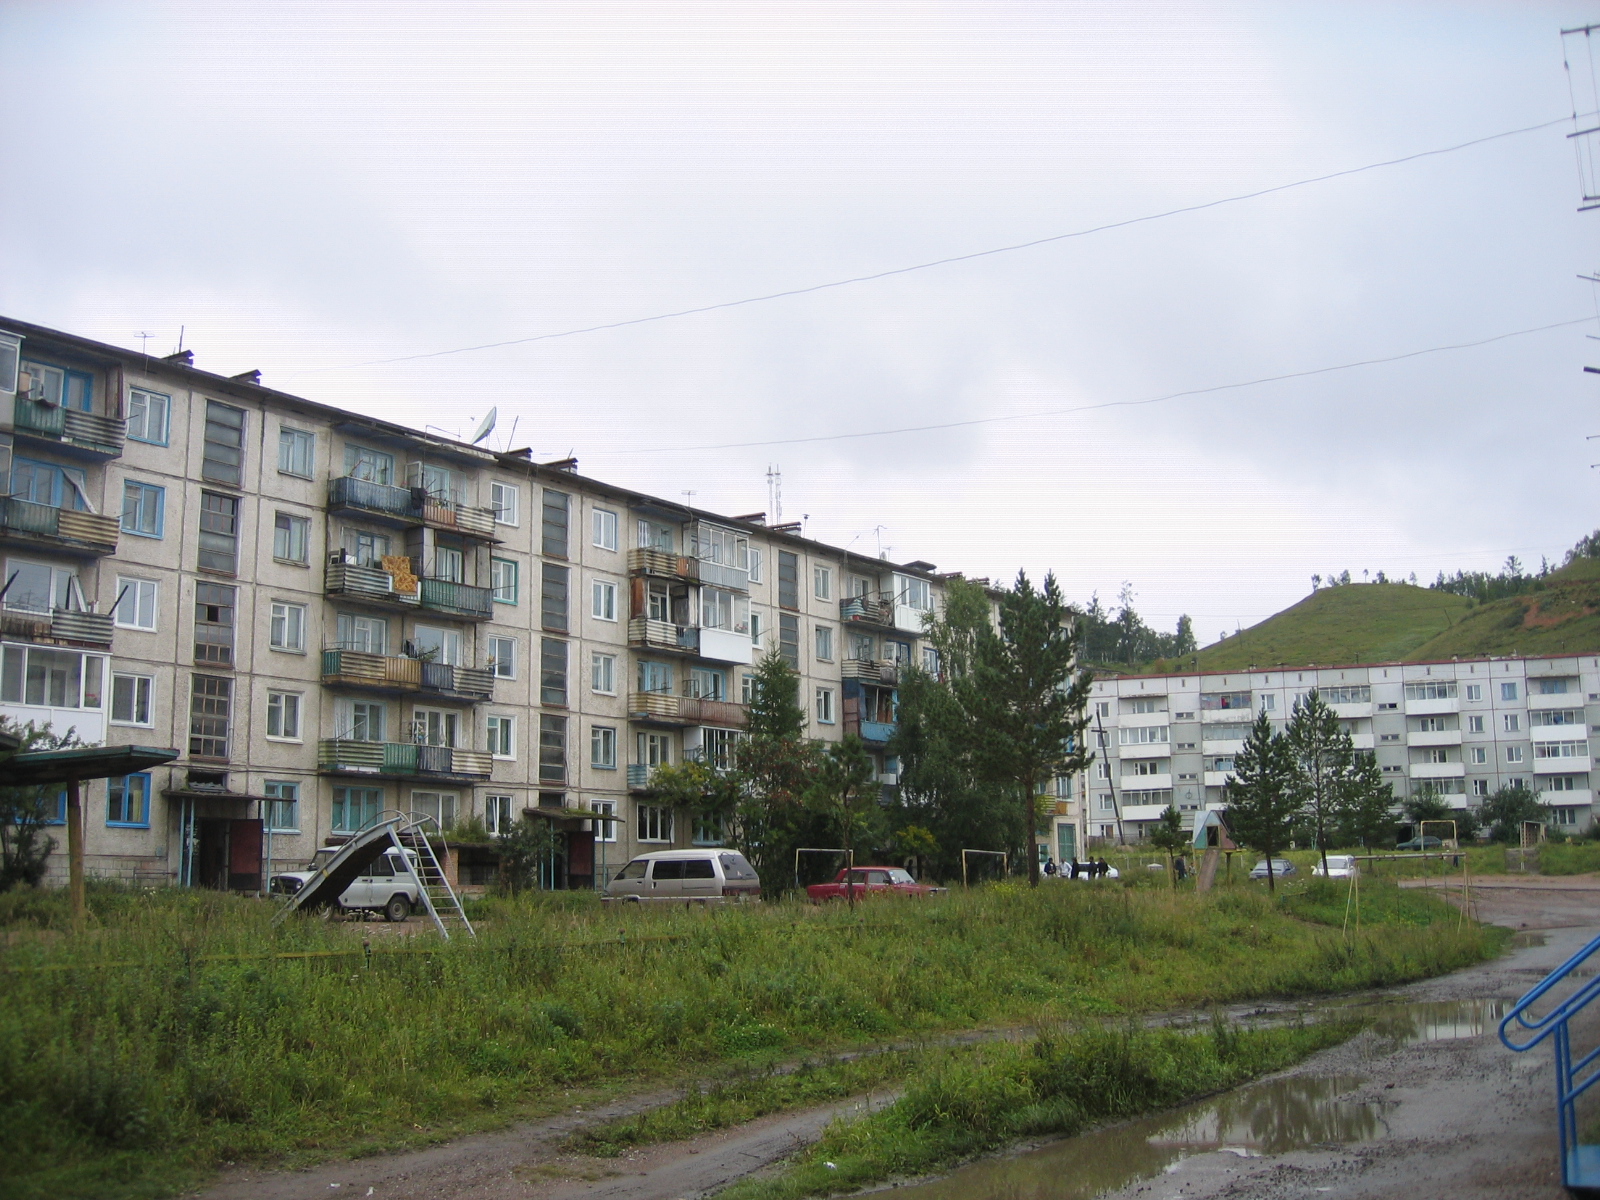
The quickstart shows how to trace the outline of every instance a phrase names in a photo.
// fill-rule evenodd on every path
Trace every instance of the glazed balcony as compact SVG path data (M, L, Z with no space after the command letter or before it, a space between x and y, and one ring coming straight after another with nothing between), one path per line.
M33 611L8 608L0 612L0 635L8 640L40 643L109 648L112 643L114 624L112 615L70 610Z
M29 399L19 395L15 403L13 430L17 436L50 444L52 448L70 456L104 462L122 455L125 439L125 422L121 420Z
M116 517L58 508L12 497L0 498L0 538L7 542L95 557L114 553L118 545L120 522Z
M380 655L360 650L338 647L323 650L321 679L325 685L349 686L396 693L415 692L475 702L493 700L493 677L490 670L429 662L412 657Z
M405 778L422 777L461 782L488 781L492 772L492 756L486 752L476 752L452 747L423 745L407 742L373 742L334 738L319 741L318 768L321 773Z
M495 524L493 510L472 507L429 495L425 488L399 487L346 476L333 479L330 483L328 507L330 511L355 513L400 526L426 525L490 541L494 540Z

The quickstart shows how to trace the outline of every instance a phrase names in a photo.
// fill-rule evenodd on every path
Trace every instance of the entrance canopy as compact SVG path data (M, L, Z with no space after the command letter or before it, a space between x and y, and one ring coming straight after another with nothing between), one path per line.
M109 746L20 753L0 758L0 781L6 786L32 786L120 776L140 772L177 759L179 750L132 746Z

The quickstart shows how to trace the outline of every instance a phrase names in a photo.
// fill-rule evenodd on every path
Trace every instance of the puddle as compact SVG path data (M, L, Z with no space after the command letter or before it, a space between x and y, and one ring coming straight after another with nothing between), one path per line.
M1422 1043L1475 1038L1494 1031L1510 1006L1509 1002L1496 999L1412 1002L1393 1005L1378 1005L1354 1011L1372 1014L1374 1032L1400 1046Z
M1542 931L1523 931L1513 935L1510 942L1511 948L1521 948L1538 947L1546 945L1549 937Z
M918 1200L1088 1200L1106 1191L1174 1169L1185 1157L1221 1150L1249 1157L1323 1145L1370 1141L1386 1132L1381 1105L1344 1099L1363 1082L1357 1077L1310 1078L1294 1077L1245 1086L1227 1094L1114 1127L1056 1142L1020 1155L975 1163L946 1177L897 1190L896 1200L913 1195Z

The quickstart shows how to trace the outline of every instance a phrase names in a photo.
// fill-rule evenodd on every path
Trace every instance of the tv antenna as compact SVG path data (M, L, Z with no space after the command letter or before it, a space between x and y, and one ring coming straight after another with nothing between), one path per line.
M781 468L774 464L769 464L766 475L768 485L769 501L768 508L771 524L777 525L782 523Z
M1572 113L1573 131L1566 136L1574 145L1580 184L1581 201L1579 211L1600 208L1600 144L1595 139L1600 133L1600 77L1596 64L1593 34L1600 29L1600 25L1590 25L1561 30L1563 65L1567 78ZM1569 53L1569 38L1581 35L1583 39L1581 56ZM1574 72L1574 58L1578 68Z
M133 335L141 340L141 355L148 358L147 345L149 339L155 335L148 332L140 331Z
M483 441L495 429L498 412L497 407L492 407L480 423L471 439L471 444L476 445Z

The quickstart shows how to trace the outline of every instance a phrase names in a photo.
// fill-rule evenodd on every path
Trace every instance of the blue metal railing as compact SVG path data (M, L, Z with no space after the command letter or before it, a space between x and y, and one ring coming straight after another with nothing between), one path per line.
M1504 1045L1516 1052L1528 1051L1549 1037L1552 1041L1556 1062L1557 1110L1564 1186L1570 1189L1600 1189L1600 1145L1580 1143L1576 1100L1600 1079L1600 1045L1573 1061L1570 1021L1600 994L1600 974L1586 978L1577 970L1600 950L1600 937L1596 938L1522 997L1500 1023L1499 1036ZM1581 985L1540 1016L1532 1013L1532 1007L1568 978L1582 979Z

